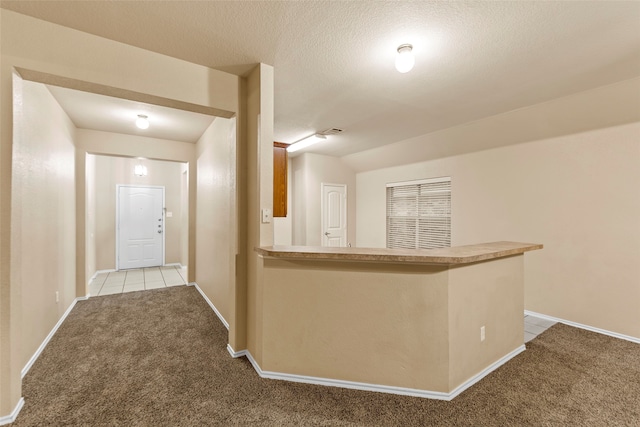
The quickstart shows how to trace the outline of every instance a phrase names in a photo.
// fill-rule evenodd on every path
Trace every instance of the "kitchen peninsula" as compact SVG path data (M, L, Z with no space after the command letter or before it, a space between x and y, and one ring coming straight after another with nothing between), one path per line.
M524 252L541 249L543 245L512 242L495 242L483 244L427 250L398 250L394 249L279 246L256 248L263 271L261 289L260 373L265 377L450 400L494 369L524 350L523 314L524 310Z

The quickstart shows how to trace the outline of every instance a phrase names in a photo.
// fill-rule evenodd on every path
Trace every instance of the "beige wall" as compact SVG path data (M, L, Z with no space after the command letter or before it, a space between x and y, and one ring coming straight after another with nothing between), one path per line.
M241 191L246 192L246 222L240 228L246 227L246 253L247 267L246 300L236 294L233 300L241 306L235 309L237 314L246 309L246 335L240 330L230 329L230 344L234 350L248 349L259 365L262 360L262 345L263 287L262 260L253 249L259 246L269 246L273 244L273 222L261 223L261 209L273 209L273 117L274 113L273 98L273 82L274 72L273 67L260 63L246 79L246 107L244 119L246 123L246 138L242 158L247 160L239 168L247 173L238 179L245 180Z
M448 272L447 267L346 262L295 261L264 259L265 294L264 343L265 354L261 368L266 371L444 392L448 392L448 319L447 296Z
M181 163L181 188L180 195L181 193L180 208L181 230L180 238L181 240L180 246L181 248L180 259L181 266L189 266L189 173L188 169L189 165L186 163Z
M197 143L197 166L198 170L197 191L196 260L198 267L196 274L196 281L199 286L216 307L225 320L229 319L229 309L231 302L232 289L235 285L235 255L237 251L236 198L236 134L235 119L216 118Z
M22 91L21 82L12 68L4 62L4 58L0 56L0 182L0 416L5 416L11 412L21 397L21 371L22 367L21 338L22 309L21 286L11 280L11 220L12 149L14 132L13 119L14 108L13 103L14 96L19 97ZM1 54L3 51L5 38L2 34L0 49ZM3 12L0 8L0 18L4 18Z
M95 238L96 270L116 269L116 185L164 186L165 196L165 264L181 263L181 235L182 231L181 208L181 197L182 163L174 162L107 156L93 156L95 160L95 217L96 231ZM148 168L148 176L136 176L133 172L134 168L139 162ZM114 134L115 137L125 135ZM90 218L91 214L86 215Z
M339 158L311 153L305 153L292 159L292 177L293 193L292 197L293 219L293 244L307 246L321 246L322 231L321 226L321 184L323 183L347 185L347 241L355 246L356 236L356 177L355 172L351 169Z
M29 71L30 79L38 81L41 76L52 75L60 77L72 88L102 88L106 94L137 94L146 100L167 101L162 105L191 105L220 113L229 117L239 112L241 95L239 78L226 73L56 25L0 9L0 139L0 416L8 415L16 406L21 395L22 339L22 281L11 281L11 192L12 148L14 135L13 116L13 74L17 68ZM75 297L86 293L86 252L85 217L86 213L85 146L76 151L76 260ZM169 157L177 151L161 145L150 150L134 149L122 143L112 147L99 144L93 154L137 156L159 159L195 162L195 152L188 158ZM195 195L190 198L190 242L195 242ZM195 188L195 172L189 174L190 188ZM196 247L190 244L189 257L193 257ZM191 281L195 279L195 265L189 273ZM195 171L195 163L190 163L190 171ZM41 328L50 330L55 323Z
M86 175L85 183L86 219L85 250L85 277L90 279L98 269L96 267L96 254L97 250L96 243L96 234L97 230L96 223L96 156L84 153L76 153L76 157L82 157L84 154Z
M489 366L523 346L523 254L484 262L453 267L431 265L272 259L264 258L264 282L263 355L261 367L265 371L414 389L430 392L449 393ZM481 340L480 329L484 325L487 339Z
M15 105L15 121L13 153L12 214L11 275L12 281L22 284L22 348L20 362L22 366L26 365L51 329L75 298L75 214L74 147L75 127L44 85L22 80L22 93Z
M491 261L450 267L448 277L448 293L449 357L449 390L454 389L498 360L522 346L524 341L523 319L524 303L524 275L528 258L536 252L496 259ZM480 341L480 327L485 327L485 341Z
M640 194L638 187L640 180L640 122L637 122L433 160L359 173L357 177L357 245L363 247L385 247L385 183L442 176L452 176L452 246L501 240L543 243L545 248L527 256L525 268L525 309L634 337L640 338L640 239ZM447 141L449 136L464 134L469 144L476 140L487 140L490 134L517 133L517 129L507 128L526 122L528 115L541 118L558 107L552 102L513 112L499 120L493 118L441 133L437 140ZM574 103L595 103L609 99L617 99L619 103L611 106L611 114L617 114L623 104L640 116L640 108L619 92L619 85L556 101L570 109ZM412 140L405 145L395 144L377 153L393 161L393 153L413 146ZM430 156L427 134L422 151L414 150L414 159ZM640 89L640 79L621 84L637 94ZM605 105L601 107L602 121L612 122ZM577 115L571 119L577 121L589 118ZM576 105L574 111L580 111L584 107Z

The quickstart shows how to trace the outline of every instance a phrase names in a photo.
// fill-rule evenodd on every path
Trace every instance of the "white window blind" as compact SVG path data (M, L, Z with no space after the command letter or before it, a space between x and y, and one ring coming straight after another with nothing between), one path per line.
M405 182L387 184L387 248L425 249L445 247L449 247L451 243L451 177Z

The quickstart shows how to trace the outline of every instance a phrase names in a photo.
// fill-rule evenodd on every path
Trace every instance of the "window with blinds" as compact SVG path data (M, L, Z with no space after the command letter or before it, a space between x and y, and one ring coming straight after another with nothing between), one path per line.
M451 177L387 184L387 248L425 249L447 247L451 246Z

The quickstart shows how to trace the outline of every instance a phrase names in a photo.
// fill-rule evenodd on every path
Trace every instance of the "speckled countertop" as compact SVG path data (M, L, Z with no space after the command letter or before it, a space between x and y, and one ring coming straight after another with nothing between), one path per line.
M310 260L352 261L371 262L404 263L455 265L471 263L520 254L525 252L544 248L542 244L503 241L446 248L417 250L376 248L340 247L283 246L256 247L255 251L264 257L285 259Z

